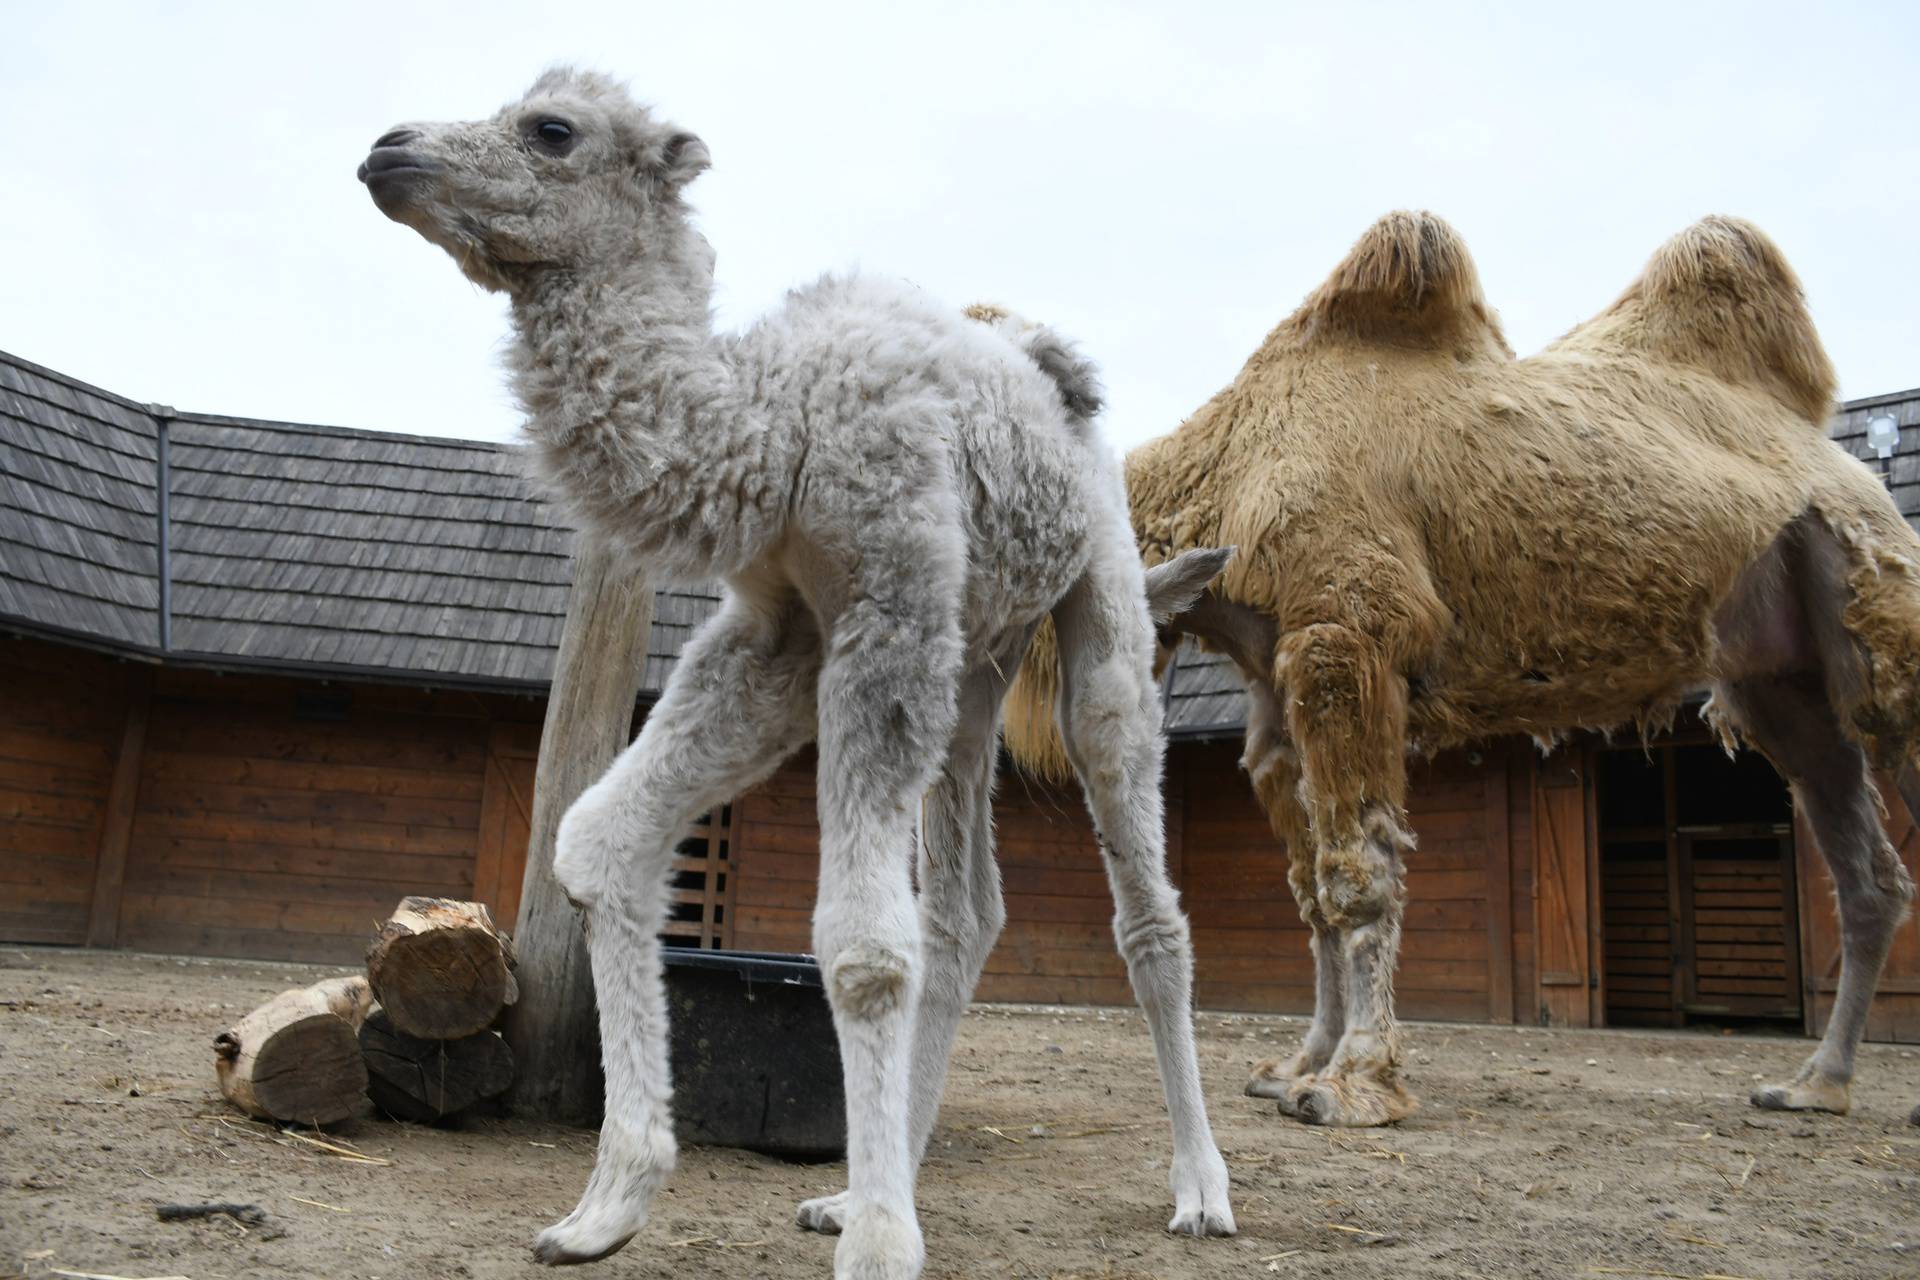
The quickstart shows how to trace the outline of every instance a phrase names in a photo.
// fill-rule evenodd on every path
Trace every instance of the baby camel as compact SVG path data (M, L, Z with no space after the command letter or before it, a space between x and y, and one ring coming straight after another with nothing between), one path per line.
M1094 371L1051 332L990 311L970 321L897 284L829 277L791 294L782 308L738 336L711 333L712 251L691 225L681 191L710 161L701 139L656 119L608 79L559 69L487 121L399 126L379 139L360 172L380 210L450 253L473 282L509 294L515 337L510 360L537 469L577 524L664 580L724 580L727 602L688 646L639 737L564 818L555 873L586 916L608 1091L596 1166L578 1209L539 1237L535 1253L549 1264L592 1261L634 1236L676 1158L669 1105L666 1011L657 950L672 846L689 818L750 787L806 742L818 738L821 880L813 930L846 1070L849 1189L802 1212L803 1225L839 1229L837 1276L910 1280L924 1263L912 1193L960 1016L1004 917L989 817L1002 694L1040 620L1050 616L1062 640L1061 726L1099 832L1116 904L1115 932L1153 1036L1173 1126L1173 1232L1230 1235L1227 1173L1204 1112L1191 1025L1189 930L1164 872L1162 760L1146 582L1131 535L1119 467L1093 433ZM1226 557L1205 549L1155 572L1156 607L1164 616L1192 602ZM914 818L926 796L918 906L912 886Z

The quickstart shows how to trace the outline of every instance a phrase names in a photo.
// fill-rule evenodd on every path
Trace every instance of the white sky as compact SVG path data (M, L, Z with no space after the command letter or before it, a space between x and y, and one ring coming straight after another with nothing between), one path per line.
M1399 206L1433 208L1463 231L1518 351L1531 351L1610 301L1658 242L1708 211L1749 216L1777 238L1802 275L1848 398L1920 385L1920 6L1909 4L1222 4L590 3L324 5L44 4L5 0L0 38L0 347L134 398L203 411L481 438L509 438L518 420L499 373L504 304L465 283L446 256L377 214L353 174L370 141L395 121L488 115L551 61L572 60L614 73L710 144L716 165L691 191L717 253L720 322L738 327L819 272L851 266L910 278L951 303L1000 300L1079 339L1103 366L1112 393L1107 434L1125 446L1169 430L1220 386L1376 215Z

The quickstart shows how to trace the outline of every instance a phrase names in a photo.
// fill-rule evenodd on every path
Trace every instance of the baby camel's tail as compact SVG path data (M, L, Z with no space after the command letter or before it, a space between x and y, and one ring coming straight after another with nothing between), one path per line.
M1050 327L1031 322L996 304L976 303L965 309L965 316L998 329L1023 350L1058 387L1070 422L1083 435L1104 406L1104 393L1095 363L1077 351L1071 342Z
M1042 621L1005 699L1004 740L1016 763L1030 775L1056 784L1071 780L1074 771L1058 729L1056 714L1060 679L1060 658L1052 618ZM1196 548L1145 571L1145 588L1149 613L1155 627L1164 627L1179 614L1190 608L1224 567L1234 551L1230 548Z

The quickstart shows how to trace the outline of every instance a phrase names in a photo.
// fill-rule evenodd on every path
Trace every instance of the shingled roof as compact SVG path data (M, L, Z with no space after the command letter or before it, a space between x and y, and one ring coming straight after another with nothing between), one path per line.
M498 444L174 412L123 398L0 352L0 624L126 651L201 663L524 689L548 684L564 611L570 535L532 494L513 448ZM1229 662L1186 644L1178 655L1168 691L1168 728L1180 737L1238 733L1244 725L1244 693ZM1865 422L1877 412L1893 412L1903 428L1888 480L1903 513L1920 524L1920 389L1848 402L1832 422L1833 437L1857 456L1870 457ZM716 593L658 592L644 692L657 694L689 634L718 607Z
M145 654L216 665L271 667L511 688L539 688L548 682L565 607L570 533L553 524L521 474L515 449L496 444L194 414L141 405L8 355L0 358L0 623ZM718 604L711 592L660 592L656 606L645 689L657 692L687 636Z

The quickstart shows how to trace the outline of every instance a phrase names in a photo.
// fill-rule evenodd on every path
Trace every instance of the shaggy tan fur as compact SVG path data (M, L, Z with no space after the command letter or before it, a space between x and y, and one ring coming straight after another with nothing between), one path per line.
M1684 697L1742 676L1752 648L1723 653L1715 627L1749 570L1803 517L1828 530L1846 558L1844 628L1860 652L1861 677L1838 676L1831 696L1844 730L1888 765L1901 764L1920 727L1920 545L1873 474L1825 437L1835 382L1791 267L1758 228L1733 218L1709 217L1666 243L1612 306L1532 357L1514 359L1461 239L1433 215L1396 212L1373 226L1323 285L1271 333L1235 379L1175 432L1136 449L1126 461L1133 528L1149 565L1194 547L1238 546L1213 600L1271 626L1272 653L1233 655L1272 724L1249 722L1248 767L1263 805L1293 855L1291 881L1317 941L1341 952L1321 994L1344 992L1346 1023L1318 1018L1296 1077L1281 1106L1322 1123L1374 1123L1412 1105L1397 1082L1390 982L1399 929L1399 851L1412 844L1404 815L1405 755L1516 732L1547 743L1571 729L1663 724ZM1064 763L1052 731L1050 649L1037 643L1008 704L1008 742L1027 766L1058 776ZM1315 1036L1340 1038L1337 1051L1313 1050ZM1912 896L1894 875L1889 902Z
M1871 655L1873 678L1852 719L1862 737L1907 740L1920 725L1920 545L1872 474L1824 437L1835 384L1790 266L1757 227L1732 218L1708 218L1666 243L1613 306L1531 358L1513 359L1461 240L1432 215L1395 213L1371 228L1331 277L1271 333L1234 381L1173 433L1135 449L1126 460L1133 523L1148 564L1197 546L1238 545L1217 592L1276 616L1283 634L1273 676L1285 685L1289 666L1373 664L1418 679L1405 713L1414 747L1427 751L1507 732L1550 738L1566 730L1658 718L1715 675L1711 616L1738 576L1794 517L1810 509L1824 517L1852 554L1848 627ZM1039 645L1009 707L1009 739L1024 762L1047 771L1052 698ZM1374 724L1398 715L1388 694L1361 678Z

